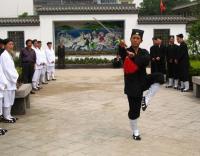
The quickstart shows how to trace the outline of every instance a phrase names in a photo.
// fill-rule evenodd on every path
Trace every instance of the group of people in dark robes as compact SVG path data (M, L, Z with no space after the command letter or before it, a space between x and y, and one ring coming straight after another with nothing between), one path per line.
M177 34L176 39L179 45L175 44L175 37L174 35L169 36L169 41L167 46L164 46L160 37L155 37L151 40L153 40L153 45L150 49L151 63L151 73L159 72L164 74L165 76L166 74L167 82L167 88L172 88L180 90L183 92L185 92L189 91L189 58L187 45L184 41L183 38L183 34Z

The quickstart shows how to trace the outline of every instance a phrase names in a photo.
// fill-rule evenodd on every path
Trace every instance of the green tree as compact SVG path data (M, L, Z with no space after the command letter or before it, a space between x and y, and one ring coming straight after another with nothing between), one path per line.
M160 0L143 0L142 4L141 2L141 7L139 11L139 14L142 15L159 15L161 14L160 11ZM172 14L173 12L172 13L172 8L178 5L181 5L185 3L189 3L191 1L189 0L163 0L163 4L164 3L166 7L166 11L162 14Z
M193 24L189 31L188 45L191 53L194 54L200 54L200 20L199 20Z

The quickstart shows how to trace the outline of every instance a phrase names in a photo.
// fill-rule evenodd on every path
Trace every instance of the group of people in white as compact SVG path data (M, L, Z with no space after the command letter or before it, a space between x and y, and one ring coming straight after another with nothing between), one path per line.
M26 47L22 49L19 56L22 69L22 83L31 83L33 89L31 93L33 94L42 88L41 84L49 84L45 81L55 80L55 53L52 47L52 43L50 42L47 43L47 48L45 49L42 48L42 42L40 41L27 39L26 43ZM15 97L15 91L17 90L17 86L19 75L17 71L14 63L13 56L14 43L12 39L6 39L4 40L0 39L0 122L11 123L15 123L17 120L17 118L11 115L11 110L14 103ZM0 135L4 135L8 130L0 128Z
M45 50L42 48L42 44L41 41L34 40L32 41L33 45L32 48L35 52L36 56L35 69L32 80L33 91L34 90L38 91L37 90L41 89L40 83L41 84L47 84L46 80L48 81L52 80L56 80L55 77L55 53L52 47L52 43L50 42L47 43L47 47Z

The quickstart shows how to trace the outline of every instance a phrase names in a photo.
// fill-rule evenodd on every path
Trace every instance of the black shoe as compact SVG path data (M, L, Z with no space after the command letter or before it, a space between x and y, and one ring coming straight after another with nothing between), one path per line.
M2 122L4 118L3 115L0 115L0 122Z
M133 135L133 139L137 141L140 141L141 139L140 135L137 136Z
M32 94L35 94L35 92L33 91L29 92Z
M56 81L55 77L54 79L51 80Z
M42 82L42 84L49 84L46 82Z
M143 97L141 103L142 109L144 112L147 108L145 97Z

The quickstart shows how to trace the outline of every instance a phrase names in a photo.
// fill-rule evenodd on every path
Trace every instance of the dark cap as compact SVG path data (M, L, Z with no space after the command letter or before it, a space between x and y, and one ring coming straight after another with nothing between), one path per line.
M175 38L175 36L174 35L170 35L169 38L170 39L171 38Z
M4 45L6 45L10 42L13 42L13 40L8 38L6 39L4 39L3 43L4 41Z
M145 31L138 29L133 29L132 32L131 37L134 35L139 35L141 38L142 40L144 32Z
M4 40L0 38L0 44L4 44Z
M176 35L177 37L182 38L184 37L183 34L180 34Z
M37 39L33 39L32 42L33 45L36 41L37 43Z
M52 42L47 42L47 45L52 44Z

